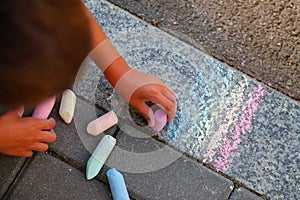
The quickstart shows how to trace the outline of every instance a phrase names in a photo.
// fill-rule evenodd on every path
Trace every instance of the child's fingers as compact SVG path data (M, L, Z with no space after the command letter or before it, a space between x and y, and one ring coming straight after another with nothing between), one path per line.
M17 153L13 153L9 155L13 155L23 157L32 157L33 153L33 151L28 150L26 151L19 152Z
M175 94L172 90L168 88L164 88L164 91L162 91L162 94L167 98L174 103L176 103L176 98Z
M23 117L22 116L24 113L24 107L22 106L19 107L14 109L6 113L9 114L15 114L13 115L17 114L19 117Z
M46 143L41 142L38 142L34 143L31 147L30 145L30 149L35 151L44 152L48 150L48 144Z
M48 143L51 142L55 142L56 140L56 134L52 128L50 131L42 131L39 139L40 142L44 142Z
M162 91L163 96L167 98L167 99L172 102L170 103L171 102L165 101L168 102L166 105L162 105L166 110L168 117L168 121L172 121L174 118L176 113L177 107L177 103L175 94L172 90L171 92L170 89L164 88L164 91ZM158 104L160 104L159 101Z
M56 124L55 120L53 118L47 119L29 118L33 121L32 122L36 124L36 128L40 129L41 130L50 130L54 128Z
M173 98L171 93L169 93L169 91L164 88L163 91L158 93L154 95L151 95L149 100L154 103L160 105L161 108L165 110L168 116L168 121L170 121L175 117L177 104L176 102L176 98L175 97Z
M16 112L18 116L22 117L22 116L24 113L24 106L20 106L20 107L15 109L14 112Z
M153 112L150 107L145 104L145 102L140 102L142 103L137 103L135 106L135 107L143 116L147 121L149 126L151 127L154 126L155 121L154 120L154 116Z

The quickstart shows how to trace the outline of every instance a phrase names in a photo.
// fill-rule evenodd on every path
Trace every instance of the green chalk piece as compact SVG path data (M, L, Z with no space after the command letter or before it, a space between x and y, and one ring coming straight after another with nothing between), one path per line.
M95 149L93 153L87 162L86 175L87 180L89 180L95 177L99 172L107 159L108 158L116 143L116 139L111 136L107 135L105 135L101 140Z

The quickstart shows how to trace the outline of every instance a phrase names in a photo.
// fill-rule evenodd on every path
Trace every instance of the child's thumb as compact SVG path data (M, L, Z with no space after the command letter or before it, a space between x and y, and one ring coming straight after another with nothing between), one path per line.
M24 106L21 106L17 108L12 111L16 112L18 116L22 117L22 116L24 113Z
M148 122L148 126L153 127L155 123L154 114L151 108L143 102L144 103L141 103L135 106L136 108L143 116L147 121Z

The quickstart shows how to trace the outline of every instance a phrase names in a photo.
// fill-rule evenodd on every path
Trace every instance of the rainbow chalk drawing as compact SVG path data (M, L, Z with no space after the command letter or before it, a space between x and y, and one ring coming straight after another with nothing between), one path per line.
M215 163L216 169L217 171L230 169L229 168L230 166L233 161L236 154L238 150L239 144L240 144L242 140L241 136L245 134L251 129L252 121L252 120L255 115L255 113L258 108L260 104L260 100L264 93L263 89L261 85L253 89L254 93L253 91L252 97L248 100L247 104L247 108L243 113L240 118L240 120L238 124L234 125L234 132L232 136L231 137L231 142L229 138L225 143L224 146L220 148L219 152L219 156L215 159Z
M243 102L244 97L243 92L248 85L247 77L246 79L244 76L244 81L240 82L237 89L231 93L233 101L229 102L233 104L232 108L226 113L225 119L227 120L227 123L223 123L214 134L209 142L207 146L207 150L204 156L205 157L205 161L211 161L217 150L221 142L226 140L226 136L225 133L228 132L229 128L231 124L235 124L238 122L238 118L236 116L239 112L241 108L241 106ZM228 107L230 106L225 106Z

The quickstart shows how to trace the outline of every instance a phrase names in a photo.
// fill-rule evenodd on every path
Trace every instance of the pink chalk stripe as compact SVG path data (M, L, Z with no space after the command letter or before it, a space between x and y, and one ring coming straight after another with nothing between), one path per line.
M248 108L246 109L240 118L240 122L236 125L235 124L235 129L234 133L231 137L231 141L227 140L224 145L219 151L219 155L215 160L216 167L217 171L230 169L229 168L235 156L238 151L239 144L241 143L242 139L241 140L241 135L243 135L251 129L252 121L253 117L255 116L254 112L258 109L260 102L260 100L263 95L263 89L261 85L260 85L256 88L254 88L252 96L254 96L254 98L252 97L248 100L247 104Z

